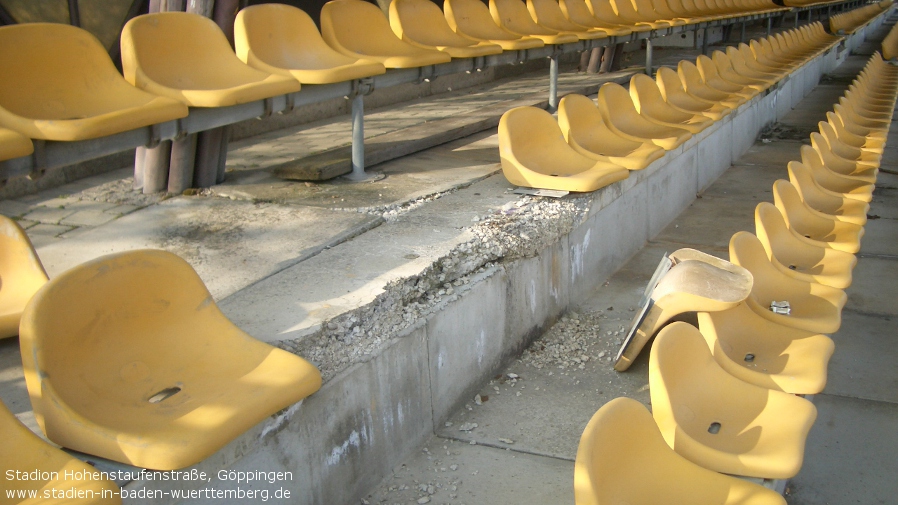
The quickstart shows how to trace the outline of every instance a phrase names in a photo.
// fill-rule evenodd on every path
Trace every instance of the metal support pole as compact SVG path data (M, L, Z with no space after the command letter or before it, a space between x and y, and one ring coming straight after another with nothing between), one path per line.
M770 36L772 28L772 17L768 17L767 19L766 30L766 36Z
M548 111L554 113L557 109L558 101L557 92L557 88L559 69L559 56L560 52L555 49L550 57L550 77L549 88Z
M146 147L140 146L135 149L135 165L134 176L132 186L133 190L140 190L143 186L144 171L146 152Z
M741 24L740 37L740 43L744 43L745 41L746 27L746 23L744 20Z
M167 180L169 169L169 163L171 151L171 141L164 141L154 148L147 148L144 161L143 178L143 194L149 194L156 193L165 190L167 186Z
M223 127L221 147L219 155L216 184L220 184L224 182L226 177L226 164L229 140L230 124Z
M794 27L798 27L799 21L800 13L801 12L796 10L794 18Z
M606 51L611 50L611 54L613 54L613 46L602 48L593 48L590 52L588 64L586 68L586 72L591 74L600 73L600 66L602 63L602 54ZM607 72L607 69L604 70Z
M191 187L194 179L194 167L196 155L197 139L197 134L189 134L183 138L172 141L171 164L169 169L168 186L168 193L181 194L187 189Z
M653 48L652 39L648 38L646 41L646 58L645 71L646 75L651 76L653 75Z
M218 174L218 166L221 147L223 128L213 128L213 129L200 132L198 135L196 153L196 161L194 173L194 187L201 188L208 188L212 186L216 183Z
M709 28L705 27L703 31L702 49L701 51L703 55L707 55L708 53L708 42Z

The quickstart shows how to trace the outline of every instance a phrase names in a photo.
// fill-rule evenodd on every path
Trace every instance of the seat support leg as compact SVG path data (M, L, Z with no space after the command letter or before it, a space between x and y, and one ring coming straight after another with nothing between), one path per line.
M772 17L768 17L767 19L766 30L766 36L770 36L772 27Z
M168 192L176 194L182 193L193 185L197 140L197 134L189 134L180 139L172 141L171 164L169 169L168 186Z
M142 146L136 148L135 153L135 166L132 187L134 190L138 190L142 189L144 176L146 152L147 148Z
M171 141L164 141L154 148L147 148L143 168L143 194L149 194L156 193L167 189L167 179L169 171L169 165L171 153Z
M557 88L559 69L559 57L560 53L556 48L550 57L550 76L549 88L548 111L554 113L557 109L558 101L557 92Z
M746 27L746 23L744 20L741 24L740 37L740 42L743 43L745 42Z
M214 129L203 131L198 134L196 153L196 161L194 177L194 187L201 188L208 188L214 185L217 180L219 159L221 151L221 143L224 141L223 136L223 128L214 128Z
M352 143L351 148L351 160L352 172L344 177L355 182L361 182L381 179L384 175L365 173L365 166L364 123L364 96L373 91L373 79L362 79L354 82L351 97Z
M703 55L707 55L708 53L708 43L709 29L710 28L706 27L703 30L703 34L702 47L701 51Z
M653 48L652 39L648 38L646 41L646 56L645 71L646 75L651 76L653 75Z

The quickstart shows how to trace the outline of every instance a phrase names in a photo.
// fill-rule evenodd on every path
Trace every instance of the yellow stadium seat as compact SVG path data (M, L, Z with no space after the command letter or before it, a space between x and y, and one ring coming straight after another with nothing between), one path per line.
M658 15L654 12L654 8L649 4L645 11L640 11L637 7L636 2L632 0L609 0L618 16L619 17L636 23L637 22L647 23L656 29L671 27L675 22L674 20L660 20ZM678 19L676 23L682 24Z
M149 92L175 99L191 107L218 107L229 106L295 92L300 89L300 84L294 78L260 71L250 67L238 59L222 31L212 20L201 15L183 12L161 12L135 17L126 24L121 35L122 62L125 78L134 85Z
M606 23L618 23L630 27L634 31L649 31L663 26L637 19L631 19L620 15L612 4L610 0L585 0L588 8L593 16Z
M803 202L813 209L832 216L838 220L857 224L862 226L866 223L869 204L863 201L847 197L843 194L828 190L819 185L815 179L810 169L800 162L796 161L790 161L787 167L790 181L798 192Z
M880 128L870 128L859 124L855 122L848 111L843 109L840 104L835 104L832 112L828 113L833 115L838 118L845 129L853 133L864 137L873 142L881 145L885 145L888 131Z
M48 277L27 235L16 222L5 216L0 215L0 285L0 339L18 335L21 315L27 304L38 289L47 282Z
M537 24L531 17L526 6L522 0L489 0L489 10L495 23L509 31L521 36L532 36L540 39L546 44L561 44L577 42L579 38L577 34L570 32L554 30Z
M843 290L851 286L852 270L856 264L856 257L852 254L827 247L824 243L805 237L788 228L780 211L770 202L760 202L755 211L755 233L765 250L767 257L776 268L787 275L808 282L815 282Z
M19 421L4 405L0 404L0 436L4 442L0 446L0 467L3 471L3 495L0 500L5 505L49 505L57 503L71 505L116 505L122 503L119 486L105 478L93 467L52 446L38 437ZM30 498L25 497L32 492L37 496Z
M638 324L628 335L617 353L614 364L615 371L627 370L648 341L655 333L674 317L686 312L701 311L716 311L728 309L745 300L752 291L752 275L745 269L726 261L693 249L680 249L669 256L673 264L654 286L649 285L650 303L644 317L633 321Z
M636 11L644 15L648 13L657 20L666 22L673 26L680 26L691 23L691 19L679 16L670 10L666 2L654 0L634 0Z
M106 50L92 34L80 28L54 23L24 23L0 27L0 66L3 70L3 77L0 81L0 127L11 129L32 139L67 141L93 139L185 117L188 113L187 107L176 101L142 91L129 84L117 71Z
M0 161L26 156L33 153L34 148L30 139L20 134L4 128L0 128Z
M580 154L598 160L617 164L631 170L642 170L654 161L664 156L665 150L649 141L637 141L622 137L608 128L593 101L582 95L568 94L559 101L557 122L567 142Z
M843 195L848 198L856 199L868 203L872 200L874 185L854 178L833 172L824 165L817 150L807 144L800 147L801 163L810 170L817 183L823 188Z
M845 97L855 95L863 102L871 104L877 108L886 110L890 110L894 108L896 103L896 94L889 92L885 92L870 88L859 83L854 82L848 86Z
M867 163L856 162L841 157L835 154L821 134L814 132L810 135L811 144L812 148L817 152L824 165L831 171L853 180L865 182L871 184L875 184L878 172L878 164L874 165Z
M835 112L829 111L827 114L827 122L834 130L838 138L845 143L854 147L880 155L882 154L885 146L885 139L868 138L864 135L850 131Z
M567 32L574 33L582 40L588 40L611 37L611 32L604 29L590 26L577 24L567 19L561 10L557 0L526 0L526 6L532 18L540 26L561 32Z
M444 52L414 46L399 39L393 32L387 19L377 5L360 0L331 0L322 7L320 21L322 37L332 48L349 57L367 59L378 61L388 68L413 68L449 62L452 58Z
M48 282L34 297L22 316L20 341L25 379L37 422L50 440L70 449L145 468L165 470L187 467L203 460L260 421L316 392L322 383L318 370L300 357L257 340L237 328L221 313L202 281L186 261L166 251L137 250L100 257L65 272Z
M736 71L732 63L727 55L720 51L713 51L711 60L716 68L719 76L723 79L755 90L759 92L765 91L773 81L746 76Z
M499 121L499 149L503 174L511 183L519 186L566 191L583 192L593 191L628 177L629 171L622 166L605 161L601 161L581 155L566 143L558 125L547 111L533 107L519 107L507 111Z
M765 83L769 87L776 83L780 80L780 75L772 71L768 71L762 70L758 67L752 67L746 62L745 57L737 48L731 46L726 49L725 56L732 67L733 71L740 75ZM712 59L719 58L717 50L712 54Z
M685 60L681 60L678 64L677 72L686 92L694 96L703 100L719 102L728 107L734 109L749 100L743 95L726 92L711 86L703 80L700 72L695 64Z
M860 164L872 167L878 168L881 161L881 152L875 152L856 147L846 142L841 139L833 126L829 123L821 120L818 124L818 129L820 133L832 152L841 158Z
M713 472L693 463L674 452L666 443L648 410L636 400L620 397L605 404L594 414L581 435L577 452L574 473L574 497L576 505L603 505L607 504L654 505L661 503L668 505L785 505L785 500L776 492L745 480Z
M788 180L777 180L773 185L773 193L776 207L780 210L789 228L797 233L806 237L823 243L828 247L854 254L859 251L861 238L864 234L863 226L852 223L840 221L831 216L810 208L801 199L796 189Z
M667 150L672 150L686 142L693 135L688 131L680 127L664 126L650 121L639 114L632 101L627 90L618 84L609 82L602 85L599 89L597 100L597 106L607 126L617 134L631 140L642 142L647 140Z
M810 401L791 394L753 385L726 372L714 359L700 331L686 322L675 322L659 332L651 349L649 379L653 416L669 446L679 454L702 467L726 474L769 479L786 479L795 476L802 466L806 439L816 417L816 409Z
M500 45L505 50L520 50L545 46L543 41L535 37L521 36L498 26L493 20L488 8L480 0L444 0L443 8L445 17L450 28L459 34L477 40L486 41Z
M251 6L243 9L237 14L234 28L236 53L240 60L254 68L272 74L291 76L302 83L313 84L337 83L386 73L385 68L381 63L369 60L350 58L332 49L325 43L312 19L302 10L288 5L271 3Z
M429 0L394 0L390 3L389 12L390 25L397 37L410 44L421 48L438 50L444 52L454 58L470 58L502 53L502 47L497 44L475 40L456 33L449 26L442 12L438 6Z
M559 6L566 18L576 24L591 27L600 28L606 32L610 36L618 36L630 34L634 31L643 31L650 30L652 27L644 26L626 26L622 24L608 22L601 20L592 14L585 0L559 0Z
M754 313L744 302L731 309L713 313L701 312L697 314L700 331L718 365L732 375L750 384L787 393L801 395L812 395L822 392L827 382L827 366L834 350L834 343L828 336L775 324Z
M752 234L742 231L733 235L729 243L730 261L747 269L753 276L752 292L746 301L753 311L765 318L778 324L819 333L833 333L838 330L841 324L841 310L847 300L844 291L817 283L801 281L781 272L770 262L760 241ZM789 313L776 313L771 309L773 302L787 302L789 306Z
M886 37L883 40L881 44L881 52L884 59L893 61L898 60L898 29L893 25Z
M889 123L884 121L872 119L859 114L850 107L846 107L838 103L833 105L833 110L842 117L844 123L850 122L865 130L874 134L878 134L883 137L887 134L889 127Z
M656 84L664 100L672 107L683 112L695 114L701 114L716 121L721 119L731 113L733 109L731 106L736 106L736 102L731 102L729 106L721 102L706 100L690 94L686 91L680 78L676 71L667 67L660 67L656 74Z
M630 79L629 92L634 105L638 113L650 121L666 126L671 126L685 129L693 134L699 133L713 124L714 120L699 113L687 113L674 108L665 101L655 81L646 74L636 74Z
M707 86L729 94L741 96L747 100L752 98L758 94L760 90L747 86L729 81L720 76L717 67L710 58L704 55L700 55L696 61L696 66L702 79Z
M741 42L735 49L742 55L744 61L749 68L760 72L773 74L779 76L783 76L788 72L788 68L780 64L759 59L749 45Z

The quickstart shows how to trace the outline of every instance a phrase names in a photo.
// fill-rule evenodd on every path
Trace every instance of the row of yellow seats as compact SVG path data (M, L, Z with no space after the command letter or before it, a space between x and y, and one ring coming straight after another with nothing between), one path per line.
M817 414L813 404L793 394L816 394L825 386L827 365L835 346L824 333L836 332L855 260L850 251L857 251L879 162L898 93L898 71L875 54L811 140L802 150L802 161L788 164L790 181L780 180L774 184L774 204L760 203L755 212L756 234L738 232L730 241L730 261L751 273L750 293L743 302L729 308L698 313L699 328L676 322L660 330L652 347L650 363L651 416L636 400L616 399L601 408L586 427L578 451L575 474L577 504L626 503L746 503L785 504L782 497L766 489L716 473L774 479L790 478L800 470L807 434ZM669 289L661 279L652 296L655 305L683 307L684 292ZM671 272L694 257L681 258Z
M322 380L317 368L300 357L259 341L239 329L221 313L201 279L187 262L172 253L154 250L135 250L101 257L73 268L49 280L24 231L13 221L0 215L0 338L18 335L26 384L36 421L49 440L67 448L135 466L157 470L179 469L198 463L259 422L319 390ZM2 420L3 437L16 439L14 445L0 444L0 466L6 469L53 471L51 457L41 466L36 444L17 434L22 430ZM19 450L20 437L22 446L32 447L27 455ZM40 480L29 485L42 486L48 483Z
M857 8L847 12L834 15L829 18L831 33L845 33L850 34L866 25L879 15L891 8L893 4L893 0L882 0L880 2Z
M883 40L881 44L881 53L884 59L890 61L894 61L898 60L898 24L897 24L892 26L892 27L887 35Z
M811 6L816 7L820 7L830 5L835 5L844 3L845 0L784 0L784 5L791 7L807 7Z
M520 107L507 111L500 120L499 131L500 157L504 175L512 183L520 186L569 191L593 191L627 177L630 170L640 170L678 146L768 88L806 61L828 48L839 39L825 33L820 22L727 49L726 53L715 51L711 57L701 55L696 62L681 61L676 71L665 67L659 68L655 80L641 73L632 77L628 91L620 85L608 83L600 87L596 104L580 95L568 95L559 102L557 123L547 111L533 107Z

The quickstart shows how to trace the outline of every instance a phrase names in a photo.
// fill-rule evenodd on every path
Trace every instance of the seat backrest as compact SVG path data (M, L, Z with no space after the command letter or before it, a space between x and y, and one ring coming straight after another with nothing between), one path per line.
M669 107L665 101L654 79L645 74L638 73L631 77L629 88L629 94L638 112L642 113L646 107L649 110L657 110L661 108Z
M557 33L556 31L539 25L533 20L523 0L489 0L489 9L493 19L497 24L510 30L515 33L525 34L548 33Z
M8 217L0 215L0 298L8 300L13 299L20 299L23 303L28 301L35 292L46 283L48 278L42 265L27 235L17 223ZM1 338L13 335L0 335Z
M237 58L223 32L214 21L201 15L183 12L161 12L135 17L126 24L122 33L122 61L124 77L138 87L154 92L157 84L177 90L189 89L227 88L264 79L266 74L247 66Z
M776 257L795 245L798 239L788 228L780 211L770 202L760 202L755 208L755 232L757 237L767 253L768 259L773 263L785 267Z
M499 131L500 157L508 156L519 161L530 169L542 173L554 175L568 175L578 173L593 166L596 162L585 157L573 150L566 142L556 121L547 111L534 107L519 107L507 111L500 120Z
M607 121L614 123L620 121L627 121L635 116L639 114L627 90L617 83L609 82L602 85L599 89L597 100L597 106L603 118Z
M369 52L373 54L403 54L410 49L408 45L400 40L391 29L389 21L380 8L373 4L362 0L330 0L322 8L320 21L322 37L331 47L345 53L362 54Z
M397 37L435 46L442 45L466 46L474 45L478 42L453 32L440 8L430 0L392 0L390 4L389 13L390 26Z
M656 82L662 96L666 100L670 100L671 95L681 94L686 92L679 75L675 70L667 67L660 67L656 74Z
M561 30L566 30L574 32L581 32L586 31L589 27L578 25L565 17L557 0L526 0L526 6L533 20L543 26Z
M80 28L58 23L24 23L0 27L0 66L4 75L0 80L0 125L4 109L18 116L36 119L77 119L85 115L82 111L86 102L102 101L109 98L95 90L108 90L111 83L126 86L104 47L91 33Z
M235 52L241 60L252 66L283 75L290 75L286 69L294 69L305 68L311 64L313 68L352 64L355 60L333 50L322 38L314 22L309 15L300 9L286 4L269 3L256 5L244 8L237 15L235 23Z

